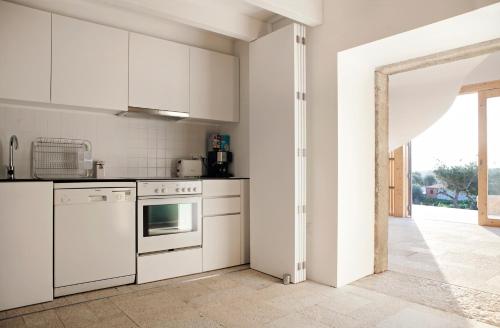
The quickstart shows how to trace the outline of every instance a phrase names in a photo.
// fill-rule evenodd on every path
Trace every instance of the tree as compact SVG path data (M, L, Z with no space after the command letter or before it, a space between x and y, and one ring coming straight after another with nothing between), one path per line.
M421 185L413 184L412 187L412 203L415 204L421 204L422 201L424 197L424 196Z
M423 178L423 182L425 186L429 186L433 185L437 183L437 181L434 175L430 174L428 175L427 175Z
M422 176L420 172L413 172L412 175L412 185L418 185L423 186L424 184Z
M477 165L474 163L470 163L462 166L449 166L442 164L433 171L439 181L443 182L444 188L439 193L449 197L452 201L454 207L458 207L458 199L461 192L465 193L466 197L473 203L475 202L475 198L477 194Z

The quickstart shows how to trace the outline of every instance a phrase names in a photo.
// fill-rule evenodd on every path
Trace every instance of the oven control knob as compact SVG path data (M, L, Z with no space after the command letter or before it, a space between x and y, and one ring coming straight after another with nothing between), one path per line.
M157 188L154 190L155 193L159 193L160 190Z
M190 192L191 192L191 188L187 188L187 191Z
M162 193L166 193L166 188L162 188L161 191Z
M176 192L180 192L180 188L176 188Z
M197 190L197 188L195 187L193 187L193 192L196 192Z
M182 188L182 192L185 192L185 188Z

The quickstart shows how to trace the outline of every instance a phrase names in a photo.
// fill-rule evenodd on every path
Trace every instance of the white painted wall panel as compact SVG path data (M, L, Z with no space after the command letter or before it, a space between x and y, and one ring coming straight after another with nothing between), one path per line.
M304 204L301 200L302 182L300 175L301 160L299 154L303 154L302 131L300 118L301 112L302 94L300 56L301 43L296 43L297 38L301 41L300 27L295 24L283 28L251 43L250 48L250 213L250 227L251 267L255 269L280 278L285 274L290 274L292 282L299 282L306 278L302 266L301 251L305 249L305 226L302 230L301 209Z

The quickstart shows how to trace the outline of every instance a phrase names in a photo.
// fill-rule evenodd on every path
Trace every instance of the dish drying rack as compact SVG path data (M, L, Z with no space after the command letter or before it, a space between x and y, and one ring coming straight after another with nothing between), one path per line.
M57 178L65 179L76 178L90 178L93 173L92 151L91 142L87 140L59 138L38 138L33 142L32 149L32 170L34 178L44 178L48 179Z

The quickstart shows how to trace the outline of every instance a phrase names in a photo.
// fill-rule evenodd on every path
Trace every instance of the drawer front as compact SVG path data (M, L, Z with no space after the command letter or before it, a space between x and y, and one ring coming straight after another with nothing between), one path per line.
M203 197L210 197L231 196L239 196L241 193L241 180L205 180L203 183Z
M172 278L187 275L198 273L202 271L202 248L192 248L194 249L189 249L146 255L138 256L137 261L137 284Z
M209 271L234 266L241 264L241 235L240 233L241 215L227 215L225 216L217 216L204 218L203 235L203 271Z
M224 198L211 198L203 200L203 216L210 216L230 214L236 214L241 212L241 201L240 197L228 197Z

